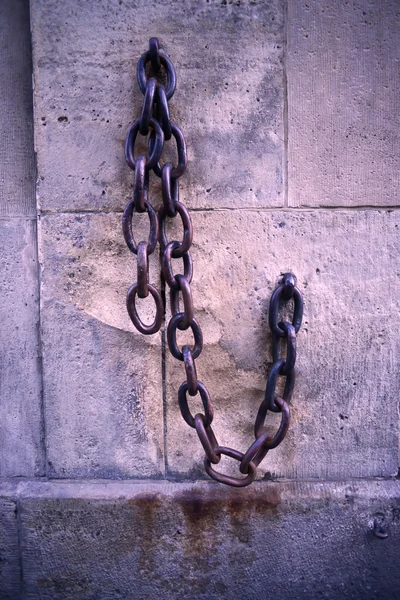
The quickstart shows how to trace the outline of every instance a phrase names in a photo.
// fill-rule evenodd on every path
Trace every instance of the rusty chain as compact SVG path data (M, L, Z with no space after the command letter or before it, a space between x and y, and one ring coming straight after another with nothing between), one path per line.
M193 276L192 260L189 252L193 236L192 222L186 207L179 200L179 180L187 166L186 144L181 129L170 120L168 102L175 92L176 78L174 66L166 54L160 49L157 38L150 38L148 50L139 59L137 70L138 83L144 97L141 116L129 126L125 147L126 161L134 173L133 199L127 204L123 216L123 233L128 247L137 257L137 282L132 285L127 294L127 310L134 325L142 334L155 334L163 324L165 308L160 292L149 283L149 269L148 258L160 243L162 276L170 291L171 318L167 327L167 343L172 356L184 363L186 378L178 390L178 401L182 417L190 427L195 429L205 452L204 467L209 476L222 483L237 487L247 486L255 479L257 467L269 451L277 447L284 439L290 422L290 402L295 381L296 335L301 325L303 309L302 297L292 274L285 274L271 297L269 309L269 325L273 335L273 363L268 376L264 399L259 408L254 427L255 440L245 453L220 445L211 427L214 413L209 393L204 384L198 380L195 361L202 352L203 338L200 324L195 318L190 284ZM153 321L149 326L141 321L136 308L136 297L146 298L151 294L157 310ZM132 220L134 213L147 213L150 226L149 239L137 243L134 238ZM162 205L157 214L149 201L149 174L151 170L161 179ZM245 477L234 477L218 472L214 468L221 460L223 454L238 461L240 471ZM168 240L166 228L167 218L174 220L179 215L183 225L182 241ZM165 142L174 138L176 144L179 164L160 163ZM281 413L281 423L273 437L263 429L268 411ZM194 346L184 345L180 350L176 338L178 330L192 330ZM292 299L294 307L292 321L279 321L279 308ZM134 151L138 133L148 137L148 152L135 157ZM205 411L193 416L189 407L188 398L199 394ZM172 259L183 259L183 274L174 274ZM277 394L276 388L279 377L286 378L282 396ZM286 352L281 356L281 343L286 340Z

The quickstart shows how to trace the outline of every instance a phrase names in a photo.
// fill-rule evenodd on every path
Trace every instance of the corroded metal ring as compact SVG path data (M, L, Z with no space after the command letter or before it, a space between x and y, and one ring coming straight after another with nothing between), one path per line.
M150 38L149 43L149 53L151 65L154 72L157 73L160 69L161 65L159 53L159 45L158 38L152 37L154 38Z
M199 413L195 415L194 420L195 427L197 434L205 452L206 456L210 463L217 464L220 462L220 455L215 454L215 448L217 448L218 444L211 426L205 428L204 415Z
M288 333L280 327L278 323L278 312L281 299L285 301L287 300L288 291L287 280L286 282L287 276L283 283L276 288L271 297L269 309L269 325L271 330L279 337L285 337ZM293 291L292 296L294 304L294 309L292 321L296 333L300 330L303 314L303 301L301 293L297 287L293 287Z
M280 371L280 375L287 376L292 369L294 369L296 358L296 335L295 328L290 322L279 322L278 326L287 333L284 338L282 338L273 333L273 362L280 360L280 344L281 340L286 339L286 356Z
M186 330L190 325L194 317L194 311L192 295L190 285L184 276L178 273L175 278L179 285L178 289L171 288L170 293L170 303L172 315L174 316L180 312L179 305L179 292L182 292L183 310L184 317L177 327L181 330Z
M173 218L176 216L176 209L175 205L179 200L179 181L176 179L171 179L171 172L173 168L173 164L169 162L164 164L162 168L161 185L162 183L162 194L163 204L165 208L168 217Z
M176 86L176 73L172 62L166 54L161 49L158 52L159 59L166 72L167 79L167 83L165 87L166 95L168 100L173 96ZM147 63L152 60L153 53L152 53L151 49L143 53L138 62L137 69L137 76L139 87L143 94L145 94L147 81L146 68Z
M185 345L182 349L182 354L183 354L185 370L188 386L188 392L190 396L195 396L198 390L197 383L197 373L195 363L193 359L192 352L189 346Z
M136 207L136 202L133 200L128 203L124 211L122 219L122 225L124 238L129 249L135 254L137 254L137 246L134 238L132 224L132 219L133 213ZM150 220L150 230L147 245L147 254L149 255L153 253L157 243L158 237L158 222L157 215L149 202L145 201L144 203Z
M141 213L145 212L146 208L145 203L148 197L148 187L149 181L148 172L146 169L146 158L144 155L140 155L135 161L134 182L134 189L133 198L135 205L136 212Z
M154 299L156 307L156 314L153 323L146 325L140 318L137 312L135 300L138 290L138 285L136 282L129 290L127 295L126 304L129 315L136 328L142 333L147 335L157 333L162 325L164 308L162 299L158 291L150 284L148 284L148 290Z
M277 406L276 401L277 397L275 393L277 379L281 372L281 371L285 364L285 359L279 359L278 361L273 363L269 373L266 388L264 401L261 406L263 406L265 401L265 413L268 409L272 412L280 412L280 408ZM286 402L290 402L295 382L295 371L293 368L287 375L284 390L282 397Z
M138 244L137 259L137 294L139 298L146 298L149 294L148 283L148 265L147 242L142 241Z
M275 448L285 436L290 422L290 408L288 403L283 398L275 397L275 401L281 413L281 423L277 432L273 438L271 438L271 442L268 446L269 449ZM267 412L269 408L265 400L261 404L256 418L254 430L256 439L264 434L263 429Z
M189 409L186 393L188 389L188 382L186 381L180 385L178 392L178 401L181 413L184 420L190 427L195 428L195 421ZM201 381L197 381L197 390L200 394L205 413L204 418L204 425L207 429L212 423L214 414L210 396L207 389Z
M178 126L172 123L171 124L171 132L176 141L177 146L178 160L178 165L171 170L171 178L174 179L179 178L184 172L186 168L187 164L187 158L186 143L182 132ZM155 173L160 178L162 174L162 169L161 165L157 160L157 164L153 167L152 167ZM149 139L149 148L152 152L153 148L153 144L155 141L155 137L154 140L152 134Z
M248 470L250 462L253 462L257 467L264 458L268 452L270 448L263 446L270 439L266 433L255 440L253 444L249 448L245 454L240 464L240 472L244 474L248 473Z
M152 118L154 106L155 94L157 86L157 82L155 78L150 78L147 83L144 98L140 120L140 124L139 129L140 134L147 136L149 132L149 127L151 118Z
M167 330L167 341L171 353L177 360L184 361L183 353L178 348L176 337L176 333L178 326L183 320L185 315L182 313L177 313L169 322ZM197 359L202 350L203 344L203 338L200 326L197 320L194 317L189 326L192 330L194 337L194 346L191 350L193 359Z
M185 206L180 202L176 202L175 207L182 220L183 228L184 229L182 242L172 251L172 258L181 258L189 250L192 243L193 235L193 228L190 216ZM168 242L165 230L165 221L168 213L163 205L160 209L158 214L159 218L160 231L159 236L161 249L163 252L169 242Z
M246 477L242 478L237 478L220 473L214 470L209 459L206 457L204 460L204 466L206 471L210 477L219 482L235 487L245 487L249 485L254 481L256 474L256 467L253 462L250 461L248 465L248 473ZM222 454L232 458L240 462L244 459L244 454L236 450L226 447L218 446L215 450L215 452L218 456Z
M164 141L164 134L159 123L153 117L149 121L149 125L152 129L153 133L149 139L149 156L146 163L146 169L149 170L153 169L157 164L160 158L163 149ZM139 130L141 122L140 117L130 125L126 139L125 148L125 153L126 161L130 168L134 170L136 165L136 161L134 155L134 149L135 143Z
M249 463L253 462L257 467L266 455L268 451L277 447L282 442L286 435L290 422L290 407L282 398L276 398L276 403L280 406L282 416L280 425L274 437L267 433L263 433L262 430L265 418L265 414L259 419L257 414L257 418L255 426L255 433L257 438L247 451L244 456L241 462L240 469L243 474L247 473Z
M157 89L156 97L157 111L157 116L162 128L164 133L164 137L165 141L171 140L172 132L171 123L170 119L168 102L166 94L165 88L162 84L158 84Z
M162 270L165 281L171 289L179 289L179 284L173 272L171 262L172 252L180 247L180 243L176 241L173 241L168 243L163 252L162 257ZM182 257L184 266L184 276L188 283L191 282L193 274L193 266L191 257L189 252L185 252Z

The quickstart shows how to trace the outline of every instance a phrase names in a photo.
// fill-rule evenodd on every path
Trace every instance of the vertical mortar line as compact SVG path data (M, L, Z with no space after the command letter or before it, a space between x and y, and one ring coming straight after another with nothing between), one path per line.
M47 476L47 457L46 434L45 406L44 393L43 353L42 331L41 294L41 269L39 257L39 214L35 220L37 267L37 283L38 305L37 337L38 355L38 363L40 387L40 437L42 453L42 472L38 475Z
M161 285L161 296L164 308L164 322L161 334L161 357L162 379L162 394L163 416L163 427L164 471L164 478L168 478L168 468L167 445L167 403L166 380L166 333L165 329L166 319L166 290L165 281L161 271L160 275ZM160 263L161 261L161 248L160 250Z
M31 6L28 2L28 6L30 29L30 46L31 48L29 68L31 73L32 107L32 120L33 144L32 151L34 154L34 165L35 169L34 190L36 205L35 232L37 264L37 284L38 306L37 337L39 381L40 383L40 432L41 454L42 464L38 476L47 476L47 457L46 432L44 389L43 356L42 324L41 281L41 271L39 251L39 236L40 214L40 207L38 203L37 185L38 183L38 169L35 136L35 114L34 91L33 56Z
M164 478L167 479L168 477L168 468L167 445L167 415L166 380L166 338L165 326L162 332L162 392L163 414L163 429L164 451Z
M284 137L283 160L283 176L284 198L283 204L284 208L289 208L288 191L288 112L288 91L287 68L287 51L288 19L288 0L285 0L283 10L284 23L283 30L283 51L282 55L283 77L283 129Z
M21 509L19 485L17 489L17 494L15 502L16 512L17 535L18 541L18 549L19 565L20 587L20 597L22 600L25 596L24 591L24 572L23 563L22 540L22 528Z

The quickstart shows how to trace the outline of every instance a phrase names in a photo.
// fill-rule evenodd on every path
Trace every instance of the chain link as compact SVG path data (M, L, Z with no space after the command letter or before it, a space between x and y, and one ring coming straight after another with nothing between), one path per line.
M195 317L190 283L193 275L192 259L189 253L193 237L193 228L189 213L179 198L179 179L187 168L186 142L180 128L170 121L168 102L175 92L176 78L174 66L169 58L159 47L157 38L150 38L148 50L139 59L137 70L138 84L144 96L141 117L132 123L128 131L125 148L126 160L130 168L134 170L134 185L133 200L128 203L123 214L123 232L128 247L137 257L137 282L131 286L127 298L127 309L132 321L139 331L145 334L155 334L163 323L165 308L159 292L149 283L148 268L148 256L154 252L158 241L160 245L162 273L165 282L170 290L171 318L167 327L167 343L172 356L184 363L186 379L179 388L178 401L182 417L189 426L195 429L205 453L204 466L208 475L217 481L236 487L243 487L252 483L256 476L257 467L269 451L277 447L285 438L290 422L290 402L295 382L296 336L301 326L303 311L303 299L292 274L286 273L272 295L269 308L269 325L273 335L273 363L269 371L264 398L257 413L254 430L255 440L245 453L219 445L211 426L214 416L214 412L209 392L203 383L198 380L195 361L202 351L203 339L201 328ZM135 243L132 221L134 212L147 212L150 224L148 240ZM154 321L149 325L144 324L138 315L135 302L136 297L147 298L150 294L153 298L156 306ZM157 215L149 200L149 171L161 178L162 205ZM219 464L222 454L239 462L239 471L244 477L234 477L216 471L213 466ZM183 240L168 240L166 230L166 218L174 219L179 215L183 226ZM170 161L161 165L164 143L174 137L179 161L175 167ZM273 436L263 430L268 411L281 413L281 423ZM193 346L185 345L180 349L176 340L177 330L192 330ZM138 133L147 137L148 154L133 155ZM293 315L291 322L279 320L280 307L293 301ZM189 407L189 398L200 395L204 411L193 416ZM183 273L174 274L173 259L183 259ZM279 377L285 380L282 397L276 391ZM286 353L281 354L285 339Z

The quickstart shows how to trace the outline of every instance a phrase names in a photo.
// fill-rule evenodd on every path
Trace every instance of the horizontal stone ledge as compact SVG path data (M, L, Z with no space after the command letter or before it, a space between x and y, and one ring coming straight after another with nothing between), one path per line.
M398 480L298 481L261 482L244 489L232 489L211 482L123 481L92 480L81 481L20 480L0 482L0 508L7 519L0 522L0 539L7 554L7 560L0 564L0 597L15 600L70 600L139 598L149 600L193 600L252 600L256 598L271 598L305 600L397 600L400 596L400 582L397 575L400 546L400 484ZM19 556L22 562L22 595L16 595L20 580Z
M226 212L249 213L279 213L283 212L288 213L327 213L336 212L348 214L367 211L380 213L391 212L395 212L400 210L400 204L394 205L363 205L347 206L343 205L329 206L318 205L310 207L304 206L257 207L247 206L217 206L213 207L201 206L193 207L185 203L185 205L189 213L213 213ZM117 209L87 209L78 207L73 209L63 209L57 210L47 209L39 210L40 216L67 215L118 215L122 216L124 212L124 207ZM157 202L152 206L158 210L161 204ZM0 219L7 220L15 217L0 217ZM25 219L36 220L36 215L33 217L27 217Z
M181 481L128 479L122 480L88 479L5 478L0 481L0 497L13 500L29 498L54 499L123 500L137 497L141 498L147 494L149 498L179 499L184 496L186 500L190 501L190 491L196 499L201 497L206 504L217 501L221 502L228 501L233 497L244 502L257 499L278 504L327 500L338 501L346 500L373 501L382 499L386 501L398 500L400 505L400 479L379 478L336 480L311 479L307 480L294 480L282 479L271 481L257 481L245 488L234 488L210 481Z

